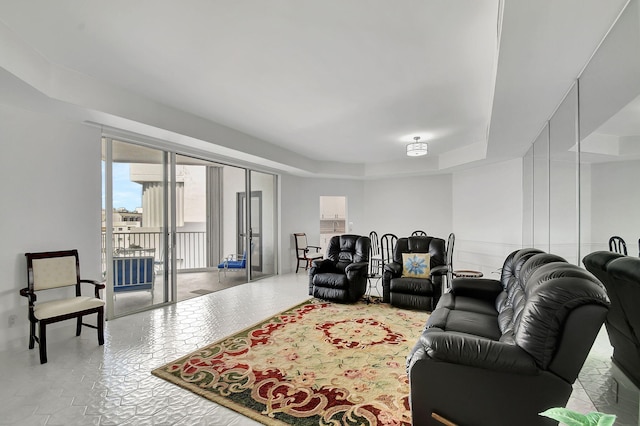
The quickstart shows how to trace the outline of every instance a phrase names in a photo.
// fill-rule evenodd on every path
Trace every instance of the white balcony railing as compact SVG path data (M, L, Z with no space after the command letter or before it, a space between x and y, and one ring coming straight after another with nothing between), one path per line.
M114 255L131 256L154 256L156 262L162 263L164 255L162 248L162 233L158 232L113 232L113 243ZM201 269L207 267L206 232L176 232L176 266L177 270ZM106 271L106 234L102 233L102 261L103 271Z

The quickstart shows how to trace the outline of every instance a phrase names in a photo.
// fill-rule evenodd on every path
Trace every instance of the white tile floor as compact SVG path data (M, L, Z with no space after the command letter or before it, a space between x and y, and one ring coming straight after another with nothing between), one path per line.
M222 338L307 299L307 277L305 273L280 276L238 286L184 301L172 306L132 315L107 322L104 347L98 347L95 331L85 328L81 337L75 337L74 323L51 330L48 339L48 363L40 366L37 348L29 351L25 340L24 350L0 352L0 424L29 425L252 425L256 423L227 409L151 375L151 370L214 341ZM569 406L582 411L594 411L593 399L597 400L598 389L586 389L577 381ZM599 376L610 374L606 370L608 344L606 336L598 341L604 348L594 349L597 356L588 360L587 366L597 363ZM635 423L616 423L617 426Z

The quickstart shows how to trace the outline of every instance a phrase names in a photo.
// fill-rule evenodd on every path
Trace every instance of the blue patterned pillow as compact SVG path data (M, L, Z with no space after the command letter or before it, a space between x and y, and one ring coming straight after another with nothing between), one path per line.
M424 278L430 278L430 255L427 253L403 253L403 270L402 275L403 277Z

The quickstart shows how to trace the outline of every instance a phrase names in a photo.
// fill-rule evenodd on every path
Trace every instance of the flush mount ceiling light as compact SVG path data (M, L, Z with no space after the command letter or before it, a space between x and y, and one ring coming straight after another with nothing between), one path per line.
M415 142L409 143L406 147L406 154L411 157L422 156L427 155L428 151L428 146L426 142L419 142L420 138L421 137L417 136L413 138Z

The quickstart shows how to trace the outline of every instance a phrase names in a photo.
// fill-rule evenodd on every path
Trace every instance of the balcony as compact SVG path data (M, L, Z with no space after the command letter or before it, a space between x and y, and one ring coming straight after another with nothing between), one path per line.
M162 265L164 260L164 254L162 251L162 242L163 234L159 232L134 232L113 232L113 245L114 255L121 256L153 256L157 265ZM176 268L178 272L184 272L204 269L216 265L207 265L206 232L176 232ZM103 231L102 236L102 270L106 272L106 235Z

